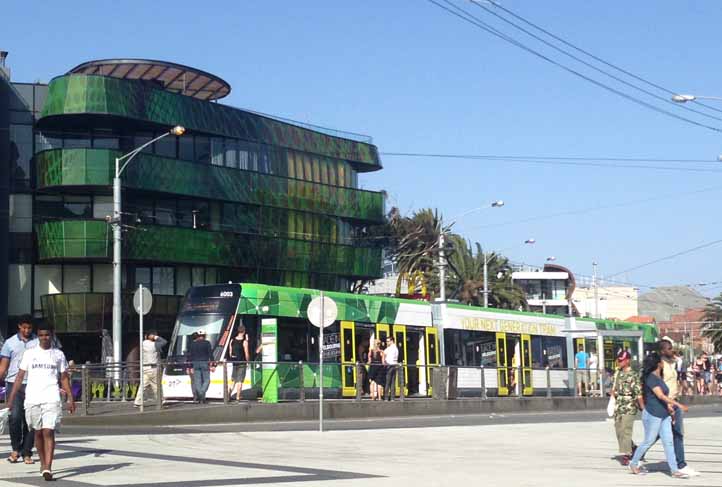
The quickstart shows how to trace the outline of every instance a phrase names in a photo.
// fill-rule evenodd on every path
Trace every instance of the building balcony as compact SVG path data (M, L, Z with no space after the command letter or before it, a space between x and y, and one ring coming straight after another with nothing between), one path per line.
M138 80L122 79L96 75L72 74L57 77L50 81L48 95L40 121L41 126L61 126L64 119L77 116L108 116L145 123L172 126L180 124L190 130L203 133L237 138L347 160L359 171L371 171L381 169L381 164L376 146L371 144L342 137L337 137L255 113L163 90Z
M44 317L54 328L57 333L99 333L103 328L110 329L112 325L112 305L113 297L112 293L61 293L41 296L41 303ZM173 323L180 307L181 296L154 295L151 311L145 318L147 326L166 329ZM133 293L123 293L122 298L122 308L124 317L127 321L124 327L124 331L134 331L134 326L137 321L130 318L138 316L132 305Z
M384 193L316 183L257 172L196 163L140 153L123 173L122 183L125 188L207 199L274 207L380 223L384 218ZM120 151L108 149L52 149L37 153L36 158L37 187L41 190L61 192L73 187L89 188L94 187L109 193L111 189L115 158L122 155Z
M366 247L257 235L209 231L200 229L154 225L140 225L129 229L123 233L123 259L129 261L218 266L253 269L267 269L332 274L354 278L378 278L381 273L381 248ZM103 220L62 220L45 222L37 225L38 253L40 263L85 260L95 260L110 261L112 256L112 232L109 225Z

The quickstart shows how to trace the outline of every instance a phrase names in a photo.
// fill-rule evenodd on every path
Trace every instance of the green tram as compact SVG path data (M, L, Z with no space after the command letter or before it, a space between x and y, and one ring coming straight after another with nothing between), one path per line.
M604 368L613 368L615 355L621 349L629 350L639 362L657 339L656 327L650 325L566 317L469 306L335 292L324 293L338 304L337 321L325 329L323 346L325 395L332 397L356 397L357 380L365 390L367 379L355 364L367 360L370 344L392 335L396 341L403 370L406 396L428 396L431 392L431 370L438 365L458 366L457 383L460 394L479 394L482 372L489 395L542 394L546 392L546 367L550 368L552 388L570 391L571 372L567 369L574 367L574 354L581 348L588 352L595 352ZM169 365L164 369L163 390L165 398L192 399L190 378L186 371L186 354L194 333L202 329L213 348L214 360L220 363L211 374L211 384L206 397L223 398L223 366L230 384L233 365L228 364L230 343L239 326L244 325L249 340L251 359L243 384L244 397L254 398L263 393L262 370L271 368L277 379L279 399L297 398L302 383L308 398L318 391L319 330L307 320L306 310L312 299L320 295L318 290L241 283L193 287L187 292L176 322L169 348ZM261 327L266 324L275 324L274 347L262 346Z

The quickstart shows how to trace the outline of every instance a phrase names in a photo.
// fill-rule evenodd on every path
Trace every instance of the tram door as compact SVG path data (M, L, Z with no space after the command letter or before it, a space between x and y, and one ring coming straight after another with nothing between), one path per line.
M431 378L432 374L432 369L439 364L438 341L437 329L432 327L425 328L426 337L426 345L425 349L426 355L426 378L428 386L427 387L427 395L432 396L432 382Z
M522 393L525 396L529 396L533 395L532 370L531 366L532 362L531 341L530 335L521 335L521 357L522 375L521 379Z
M386 339L390 334L390 324L376 324L375 335L375 339L382 341L382 348L385 348L386 344Z
M342 397L355 397L356 393L356 368L355 363L356 359L355 328L355 322L342 321L340 325L341 362Z
M398 351L398 361L401 365L401 369L400 373L404 373L404 384L408 384L407 356L406 337L406 326L402 325L393 325L393 334ZM396 395L400 394L399 386L396 386ZM408 387L405 387L405 394L408 394Z
M497 366L498 396L509 396L509 372L507 360L506 333L496 333Z

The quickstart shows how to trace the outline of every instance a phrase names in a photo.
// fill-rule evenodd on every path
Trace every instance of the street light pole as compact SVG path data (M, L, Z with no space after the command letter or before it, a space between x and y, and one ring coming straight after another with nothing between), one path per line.
M115 159L115 167L113 183L113 216L110 222L113 227L113 304L112 308L113 360L116 363L122 362L122 307L121 303L122 255L121 239L122 223L121 198L121 182L120 178L122 173L135 156L147 147L169 135L182 136L185 132L185 128L181 126L176 126L124 155Z
M594 295L594 317L599 319L598 304L598 295L597 272L597 263L593 261L593 274L592 278Z

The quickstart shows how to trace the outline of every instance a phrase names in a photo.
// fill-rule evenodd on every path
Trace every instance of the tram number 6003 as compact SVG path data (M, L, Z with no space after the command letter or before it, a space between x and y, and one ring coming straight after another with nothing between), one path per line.
M235 295L234 294L232 291L224 291L220 292L220 297L223 298L231 298Z

